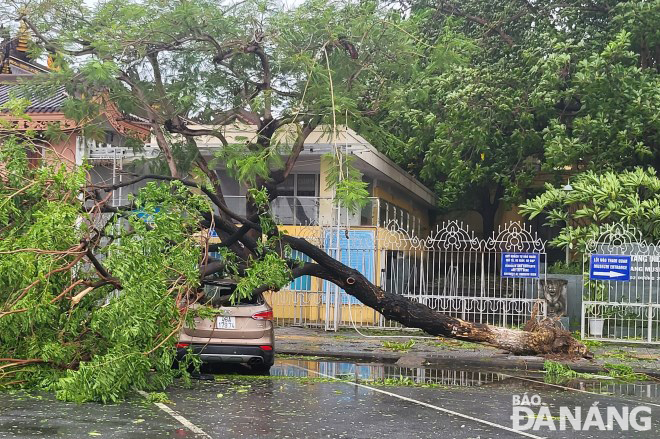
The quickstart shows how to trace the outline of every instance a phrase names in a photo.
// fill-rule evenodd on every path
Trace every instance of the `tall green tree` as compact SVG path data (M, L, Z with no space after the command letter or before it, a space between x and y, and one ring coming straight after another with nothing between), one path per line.
M567 248L583 254L589 240L596 240L603 231L610 227L622 224L633 226L642 238L650 242L656 242L660 237L660 182L654 169L637 168L620 172L609 171L600 173L593 171L586 171L571 182L571 190L567 191L562 187L554 187L548 184L545 191L536 197L530 199L520 206L520 212L531 219L544 213L550 226L561 227L561 231L551 242L554 246Z
M418 36L419 47L429 53L446 46L447 35L452 35L452 43L461 42L457 64L439 66L423 57L409 69L410 74L393 77L386 98L373 118L374 124L369 129L372 138L403 166L436 189L444 210L473 209L482 215L484 235L492 231L495 214L500 204L520 201L539 172L547 179L569 170L600 169L628 169L637 165L658 165L658 150L660 95L660 45L656 23L660 17L660 2L654 1L543 2L510 0L498 3L477 1L411 2L411 20L422 22Z

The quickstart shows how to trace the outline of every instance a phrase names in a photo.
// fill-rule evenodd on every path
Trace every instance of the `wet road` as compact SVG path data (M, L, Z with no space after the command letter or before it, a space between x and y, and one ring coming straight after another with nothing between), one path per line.
M660 438L660 387L658 383L616 384L605 382L575 382L576 390L534 382L539 377L511 376L493 371L471 371L448 369L401 368L391 365L359 365L348 363L280 359L268 377L251 376L245 368L216 369L212 380L196 380L192 388L174 387L168 390L169 403L156 405L138 397L122 404L105 406L90 404L80 406L57 401L50 395L34 396L0 393L0 438L90 438L361 438L508 438L529 437L572 438L577 436L589 438ZM548 423L560 428L559 415L562 405L575 413L575 407L582 407L582 428L594 403L607 424L607 406L620 415L639 406L647 406L652 413L638 412L630 425L630 416L625 418L629 431L623 431L615 417L612 431L599 431L597 418L592 418L590 431L577 432L568 425L567 431L550 431ZM538 406L526 407L518 421L522 425L548 421L538 430L513 431L512 418L512 395L524 396L526 391L528 396L537 395L552 417L544 419ZM650 428L645 431L632 431L637 426Z

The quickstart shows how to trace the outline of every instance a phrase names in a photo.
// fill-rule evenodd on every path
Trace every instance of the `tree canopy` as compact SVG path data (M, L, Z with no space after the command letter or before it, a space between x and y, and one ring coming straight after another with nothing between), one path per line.
M438 64L424 57L390 81L387 97L373 117L374 126L370 127L371 138L408 170L436 189L443 209L475 209L483 215L485 234L492 230L494 216L500 201L511 202L522 201L535 176L552 179L567 171L630 169L638 165L658 166L658 145L660 129L660 66L657 22L660 17L660 2L642 1L543 2L511 0L497 3L480 1L444 2L412 1L409 21L421 22L418 47L427 54L449 47L455 49L451 64Z
M570 248L584 253L585 246L589 240L597 239L604 229L610 226L621 224L631 225L639 232L641 237L649 242L656 242L660 237L660 182L654 169L637 168L630 171L615 172L611 171L600 173L593 171L586 171L573 180L568 188L547 185L545 192L527 201L520 206L520 212L531 219L541 214L547 215L549 225L561 227L561 231L552 241L553 245Z

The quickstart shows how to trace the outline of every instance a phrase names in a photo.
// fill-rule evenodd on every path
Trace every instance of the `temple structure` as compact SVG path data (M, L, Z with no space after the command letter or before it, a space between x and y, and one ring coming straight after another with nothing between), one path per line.
M28 50L30 34L25 23L21 23L19 30L13 38L8 30L0 28L0 119L5 122L0 128L0 136L3 131L24 132L30 130L37 133L35 138L38 148L30 153L34 160L46 159L51 160L60 160L68 166L81 165L85 159L90 159L89 154L90 149L125 146L128 138L133 138L143 142L148 142L150 138L150 129L148 123L136 117L123 114L107 96L102 94L94 97L101 107L100 121L105 135L103 139L90 139L83 136L81 124L65 115L64 106L67 100L73 97L64 86L51 91L45 95L32 95L26 86L30 81L51 73L53 67L50 56L45 63L31 57ZM26 111L28 118L13 115L5 106L10 100L23 97L29 101ZM56 141L47 141L43 135L51 124L57 124L63 135ZM91 163L101 167L97 172L104 173L102 168L116 165L112 163ZM118 174L119 169L109 169L105 174Z

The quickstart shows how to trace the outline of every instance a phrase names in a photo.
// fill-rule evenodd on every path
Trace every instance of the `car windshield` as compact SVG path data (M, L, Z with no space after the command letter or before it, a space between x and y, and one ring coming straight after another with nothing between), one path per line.
M253 305L262 303L262 298L260 294L241 299L232 304L231 300L231 296L235 288L235 284L221 283L205 283L203 287L204 296L200 297L199 302L203 304L215 307L225 306L246 305Z

